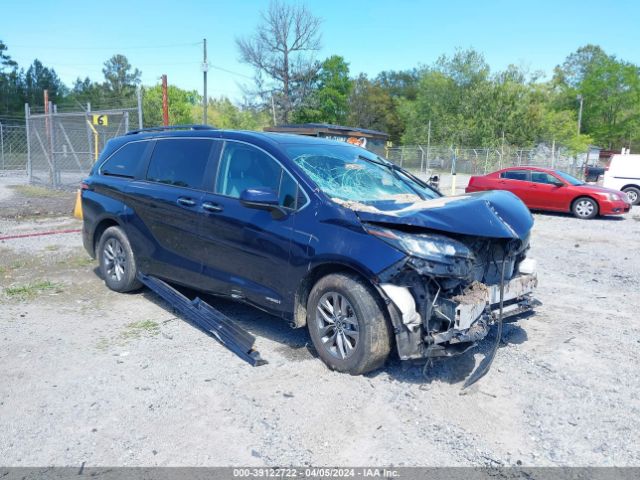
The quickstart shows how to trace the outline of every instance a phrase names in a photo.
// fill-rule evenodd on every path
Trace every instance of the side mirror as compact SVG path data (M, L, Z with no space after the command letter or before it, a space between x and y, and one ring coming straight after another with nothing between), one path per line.
M286 214L286 212L279 204L279 199L277 193L270 188L265 187L248 188L240 193L240 201L242 205L248 208L271 211L275 219L276 218L280 218Z
M559 181L554 181L553 184L554 186L559 187L565 186L565 184L563 182Z

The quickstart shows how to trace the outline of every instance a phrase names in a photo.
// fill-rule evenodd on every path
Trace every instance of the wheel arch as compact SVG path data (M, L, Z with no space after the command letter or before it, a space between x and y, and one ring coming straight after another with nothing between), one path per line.
M305 327L307 323L307 303L311 290L318 280L328 275L338 273L349 273L356 276L372 289L382 302L384 301L378 289L370 277L366 273L355 267L346 263L336 262L330 262L317 265L308 271L301 281L294 295L294 304L292 320L292 328L298 328Z
M106 229L113 226L117 226L122 227L122 224L115 217L107 216L104 217L97 223L93 233L92 240L92 245L95 257L96 253L96 248L99 241L102 235Z
M599 203L597 199L590 195L586 194L582 194L577 196L570 202L570 213L573 213L574 206L576 202L580 199L585 198L587 198L594 201L595 202L599 213L601 208Z

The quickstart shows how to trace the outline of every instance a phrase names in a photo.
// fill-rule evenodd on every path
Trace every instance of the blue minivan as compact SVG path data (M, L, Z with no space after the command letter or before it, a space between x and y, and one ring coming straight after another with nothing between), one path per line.
M492 324L505 318L515 319L531 310L536 283L535 262L526 258L533 218L521 201L508 192L497 191L446 197L409 172L360 147L329 140L285 134L219 130L201 125L135 131L109 141L82 187L84 247L98 262L108 288L122 293L140 288L137 273L155 276L171 283L245 302L288 321L294 329L306 326L320 358L332 369L357 375L381 367L394 349L401 359L421 359L462 353L486 336Z

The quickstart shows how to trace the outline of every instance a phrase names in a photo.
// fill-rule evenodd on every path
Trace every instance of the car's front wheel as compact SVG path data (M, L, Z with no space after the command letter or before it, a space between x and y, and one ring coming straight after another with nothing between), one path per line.
M329 368L356 375L366 373L382 366L390 353L391 343L391 331L380 300L372 289L356 276L345 273L338 273L325 276L318 281L311 291L307 305L307 320L310 336L319 356Z
M632 205L640 205L640 189L636 187L627 187L622 190L627 196L627 197L629 201Z
M135 259L128 239L122 228L113 226L106 229L100 238L97 249L101 272L107 286L112 290L119 292L128 292L139 288L143 285L136 279L137 269Z
M598 205L596 201L590 198L586 197L580 197L574 201L572 209L573 213L577 218L584 219L592 219L598 215Z

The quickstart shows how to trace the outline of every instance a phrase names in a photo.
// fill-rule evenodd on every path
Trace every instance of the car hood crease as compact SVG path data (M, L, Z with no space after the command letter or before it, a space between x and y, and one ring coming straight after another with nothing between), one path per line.
M401 208L389 209L381 209L377 212L367 211L355 211L362 222L386 224L390 227L395 224L422 228L457 234L506 239L522 239L527 236L533 225L533 218L527 207L512 193L504 191L490 191L421 201Z

